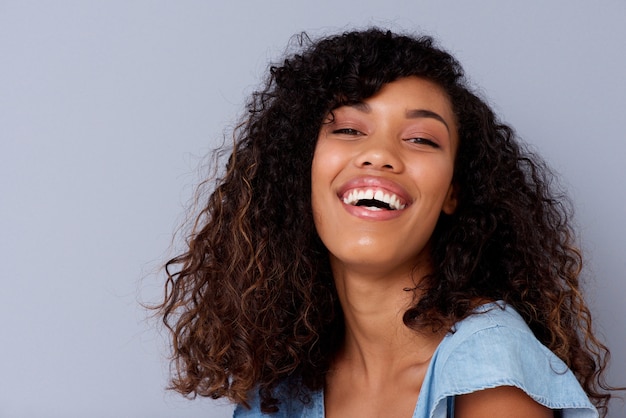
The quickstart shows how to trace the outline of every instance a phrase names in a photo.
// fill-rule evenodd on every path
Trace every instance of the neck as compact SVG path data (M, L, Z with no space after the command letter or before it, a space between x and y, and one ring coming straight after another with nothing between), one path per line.
M418 290L414 290L426 271L418 269L373 274L355 270L333 263L333 272L339 297L344 314L346 332L343 346L337 358L337 362L347 366L365 380L381 383L399 373L428 363L443 334L433 332L429 329L418 331L408 328L404 323L402 318L406 310L419 299Z

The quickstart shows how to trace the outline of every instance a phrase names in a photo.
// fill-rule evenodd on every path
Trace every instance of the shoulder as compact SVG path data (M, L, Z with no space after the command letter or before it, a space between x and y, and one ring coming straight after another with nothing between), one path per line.
M442 367L442 371L450 370L453 365L468 365L460 370L464 375L465 370L471 370L471 377L476 377L476 370L474 366L478 364L485 366L477 372L488 376L501 374L511 368L518 368L528 361L534 364L539 363L560 374L565 374L568 370L567 366L547 348L538 341L522 318L512 307L501 302L497 302L479 306L472 315L456 324L453 329L443 340L438 351L438 364Z
M443 397L466 394L486 389L507 386L519 388L537 402L552 409L588 409L591 417L596 416L594 408L575 377L564 362L538 341L519 314L512 307L500 302L482 305L469 317L457 324L452 332L444 338L437 351L433 366L433 376L439 397Z

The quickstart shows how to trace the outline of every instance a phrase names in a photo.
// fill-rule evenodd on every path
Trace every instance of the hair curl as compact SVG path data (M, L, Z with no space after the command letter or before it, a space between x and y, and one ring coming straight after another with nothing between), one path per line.
M432 238L433 273L420 282L425 294L405 314L404 323L412 328L450 325L469 315L475 299L503 300L517 308L537 337L570 367L589 396L604 414L611 394L602 376L610 353L593 334L590 313L580 292L581 255L575 246L567 200L553 190L553 176L540 158L521 147L511 128L499 122L489 106L469 89L460 64L426 37L415 38L372 29L311 41L303 34L299 39L302 50L270 69L264 89L254 94L247 106L249 116L235 131L235 142L224 174L204 204L188 240L188 250L167 262L166 298L159 307L165 324L172 332L174 375L171 387L184 394L226 398L244 404L251 389L258 389L264 412L279 410L274 391L280 381L290 378L295 393L305 396L304 388L321 389L330 362L341 341L343 318L330 271L327 253L316 232L311 211L311 163L320 126L328 112L342 104L359 102L375 94L384 84L403 77L416 76L434 81L449 95L457 119L460 142L453 173L459 201L455 214L441 216Z

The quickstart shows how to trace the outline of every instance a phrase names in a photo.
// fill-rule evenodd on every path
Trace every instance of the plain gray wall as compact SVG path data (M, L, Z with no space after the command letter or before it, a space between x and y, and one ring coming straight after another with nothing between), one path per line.
M307 29L313 36L371 24L432 34L464 63L467 73L503 117L558 170L574 201L583 246L587 257L588 292L597 328L613 352L610 381L626 384L626 309L624 273L626 265L625 179L626 135L626 1L458 1L380 0L295 2L291 1L56 1L0 0L0 257L1 273L0 316L4 322L0 339L0 417L229 417L231 409L206 400L188 401L163 390L167 382L166 341L136 301L159 299L162 277L153 272L168 253L171 238L199 179L196 168L206 153L221 141L225 129L237 120L247 95L258 85L270 60L279 58L291 35ZM616 402L611 418L626 417L623 403Z

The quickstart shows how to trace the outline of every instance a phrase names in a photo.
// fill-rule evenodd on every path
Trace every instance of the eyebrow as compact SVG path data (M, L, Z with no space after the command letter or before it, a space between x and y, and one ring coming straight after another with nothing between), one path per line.
M450 127L443 117L437 113L429 110L423 109L412 109L406 111L406 117L411 119L416 118L431 118L440 121L445 126L448 131L450 131Z
M406 111L406 117L410 119L427 118L434 119L442 123L450 133L450 128L447 122L442 116L437 113L430 110L424 109L410 109ZM352 107L360 111L367 113L371 111L370 107L367 103L361 102L357 102L346 105Z

